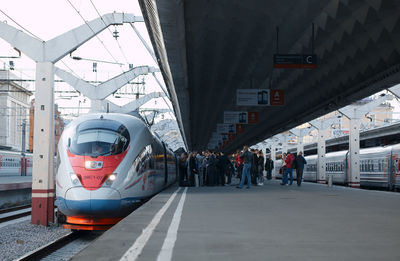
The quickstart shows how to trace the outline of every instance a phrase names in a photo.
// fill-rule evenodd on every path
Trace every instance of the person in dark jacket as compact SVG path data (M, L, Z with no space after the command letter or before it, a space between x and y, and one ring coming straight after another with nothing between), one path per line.
M251 169L251 182L253 185L257 185L258 169L258 155L256 150L255 149L251 149L252 156Z
M216 185L219 186L224 186L225 172L225 163L222 152L218 152L216 157L217 159L217 168Z
M264 169L264 157L262 151L259 151L258 154L258 179L257 181L258 185L264 185L264 173L263 175Z
M301 151L300 151L297 156L295 160L296 162L296 173L297 185L300 186L301 186L302 179L303 175L304 165L307 164L307 163L304 157L303 156Z
M183 152L180 157L179 162L179 186L184 186L185 184L185 180L187 180L187 155L189 155L185 152Z
M270 156L266 156L265 169L267 173L267 179L270 180L272 179L272 171L274 168L274 164L273 160L270 159Z
M212 186L216 185L216 181L217 169L216 164L217 166L217 160L215 155L213 151L212 153L209 153L209 155L207 165L207 172L208 186Z
M190 152L188 162L188 176L189 186L195 186L195 176L198 172L197 170L195 154L192 152Z

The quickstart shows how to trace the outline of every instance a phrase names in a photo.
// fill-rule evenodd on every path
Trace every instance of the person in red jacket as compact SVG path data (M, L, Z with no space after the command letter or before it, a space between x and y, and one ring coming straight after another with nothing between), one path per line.
M243 158L240 158L240 150L237 150L236 157L235 156L235 161L236 165L235 166L237 170L237 177L241 178L242 174L243 164L244 161Z
M292 165L295 158L295 157L292 153L288 153L288 154L285 160L287 171L288 176L289 174L290 180L289 185L292 185L293 183L293 170Z

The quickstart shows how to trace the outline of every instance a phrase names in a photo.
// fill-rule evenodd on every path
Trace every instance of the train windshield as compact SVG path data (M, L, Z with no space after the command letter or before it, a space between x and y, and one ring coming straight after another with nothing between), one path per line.
M98 120L91 120L81 123L77 128L69 144L69 148L70 152L76 155L85 155L93 157L112 155L120 154L125 151L128 147L130 139L129 132L125 126L115 121L102 119Z

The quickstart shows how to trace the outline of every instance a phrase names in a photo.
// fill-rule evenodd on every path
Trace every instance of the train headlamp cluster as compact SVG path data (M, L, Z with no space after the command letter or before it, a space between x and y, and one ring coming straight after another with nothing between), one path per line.
M99 169L103 167L103 162L101 161L85 161L85 163L84 164L86 169Z

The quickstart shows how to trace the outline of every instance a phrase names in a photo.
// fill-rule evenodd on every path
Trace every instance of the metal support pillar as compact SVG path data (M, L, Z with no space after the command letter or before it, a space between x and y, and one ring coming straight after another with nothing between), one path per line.
M143 22L143 17L136 17L130 14L118 13L111 13L99 17L65 33L45 42L32 37L21 31L3 22L0 22L0 38L6 41L32 59L37 62L36 71L36 78L34 140L32 183L32 208L31 223L45 225L54 221L54 210L53 210L54 198L54 95L53 97L55 63L95 36L109 26L135 22L139 21Z
M271 158L274 162L276 159L276 145L274 144L272 145L271 146Z
M303 136L301 135L299 136L298 136L297 151L297 155L299 152L303 152L304 150Z
M325 158L326 150L326 144L327 130L318 130L318 149L317 172L317 183L325 184L326 182L326 156Z
M347 181L350 187L360 188L360 154L359 156L360 150L360 138L359 140L360 134L359 130L361 123L361 119L356 118L352 118L350 121L349 145L349 169L348 174Z
M54 222L54 145L54 65L50 62L38 62L36 66L36 79L35 108L34 117L35 117L34 132L33 174L35 173L32 178L32 208L31 223L41 225L47 226L49 222Z
M283 140L281 140L282 144L282 148L281 150L283 156L283 153L287 153L288 147L287 141L287 137L288 136L284 135L282 136Z
M349 147L349 153L347 179L348 184L350 187L359 188L360 186L360 155L359 157L360 149L360 132L359 134L362 119L364 116L366 114L386 100L392 97L382 94L380 97L368 103L361 106L357 106L351 105L345 107L339 110L339 112L346 116L350 121ZM394 91L397 88L393 88Z
M104 112L102 104L103 102L103 100L94 99L92 100L91 101L91 112Z

